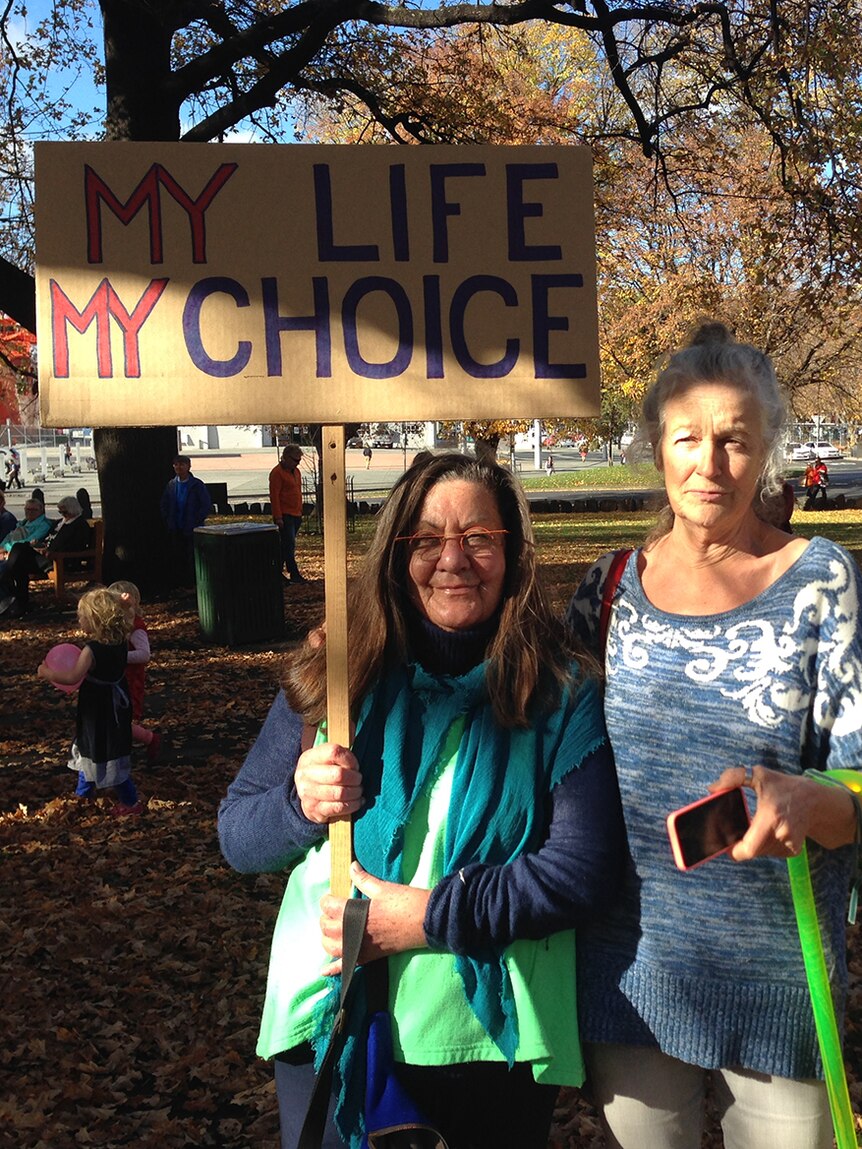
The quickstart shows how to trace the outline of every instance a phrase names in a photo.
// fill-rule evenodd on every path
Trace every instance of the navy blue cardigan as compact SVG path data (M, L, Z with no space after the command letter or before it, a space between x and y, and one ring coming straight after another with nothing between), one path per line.
M537 851L505 865L472 864L441 880L432 891L423 927L430 946L475 956L520 938L540 938L584 923L612 902L620 883L627 849L618 788L610 750L607 742L574 770L552 791L546 840ZM302 719L290 710L281 691L273 704L262 729L219 809L218 828L222 852L231 866L242 872L277 872L290 864L327 833L326 827L304 818L292 778L301 750Z

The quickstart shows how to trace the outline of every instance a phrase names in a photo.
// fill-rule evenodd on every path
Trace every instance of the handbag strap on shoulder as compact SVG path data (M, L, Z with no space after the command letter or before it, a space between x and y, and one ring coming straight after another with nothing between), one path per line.
M603 658L606 645L613 602L624 570L630 556L633 552L631 548L624 548L615 552L610 564L603 588L599 624L599 636L601 653Z

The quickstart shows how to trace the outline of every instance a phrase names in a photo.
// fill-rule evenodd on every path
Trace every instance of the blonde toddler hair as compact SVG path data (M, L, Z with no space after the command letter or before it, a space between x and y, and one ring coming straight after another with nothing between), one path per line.
M129 611L117 594L103 586L86 592L78 602L78 620L85 633L93 637L96 641L109 645L117 644L127 641L133 627L133 620Z
M132 608L136 613L140 606L141 600L140 591L134 583L126 580L119 580L112 583L108 588L110 592L118 596L127 608Z

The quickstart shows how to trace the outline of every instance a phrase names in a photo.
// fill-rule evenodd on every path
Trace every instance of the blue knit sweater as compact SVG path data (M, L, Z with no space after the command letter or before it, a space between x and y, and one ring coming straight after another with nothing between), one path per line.
M607 916L579 934L579 1004L583 1040L652 1045L684 1061L705 1067L742 1067L792 1078L809 1078L822 1074L785 862L765 857L738 865L725 855L687 874L675 869L664 821L671 810L701 797L726 766L759 764L794 775L807 768L862 768L862 625L860 621L860 571L842 547L816 537L791 568L768 589L736 610L700 617L673 615L657 609L644 596L633 554L620 581L608 634L605 715L617 765L631 855L623 894ZM810 843L809 853L828 964L840 1015L846 995L845 918L853 848L826 851ZM571 624L595 645L602 589L611 555L591 567L569 607Z

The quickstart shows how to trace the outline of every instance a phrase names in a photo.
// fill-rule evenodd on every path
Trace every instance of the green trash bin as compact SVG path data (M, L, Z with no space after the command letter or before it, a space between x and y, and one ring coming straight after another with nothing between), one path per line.
M284 633L284 603L281 572L282 564L280 537L277 526L253 521L199 527L194 530L194 546L198 610L202 635L205 639L230 646L281 638Z

